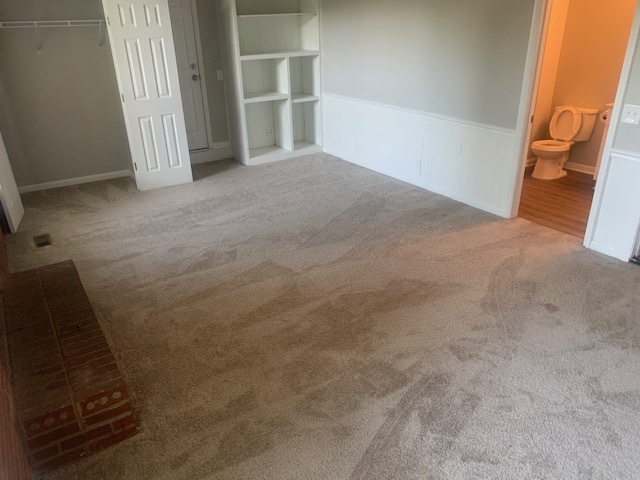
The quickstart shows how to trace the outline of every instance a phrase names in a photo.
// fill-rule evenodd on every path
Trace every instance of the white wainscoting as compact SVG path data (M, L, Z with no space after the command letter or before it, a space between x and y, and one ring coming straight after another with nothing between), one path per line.
M640 153L613 150L612 152L601 203L595 219L595 227L592 241L588 247L601 253L626 261L632 257L636 243L640 221L640 186L637 179L640 178Z
M475 207L506 218L510 217L514 192L513 179L518 168L517 140L515 131L441 116L362 101L324 93L324 151L361 166L446 196Z

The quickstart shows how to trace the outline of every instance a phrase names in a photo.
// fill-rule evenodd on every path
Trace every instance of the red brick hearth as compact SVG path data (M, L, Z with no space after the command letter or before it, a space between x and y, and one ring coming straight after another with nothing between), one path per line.
M6 276L0 280L8 338L12 383L19 428L32 464L37 470L52 469L126 439L137 433L137 425L133 416L127 388L85 292L73 262L62 263Z

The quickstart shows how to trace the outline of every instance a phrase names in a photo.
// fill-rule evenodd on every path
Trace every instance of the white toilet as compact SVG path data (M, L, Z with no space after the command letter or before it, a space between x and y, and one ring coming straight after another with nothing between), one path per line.
M572 145L577 142L589 141L593 133L599 111L595 109L578 107L571 105L557 106L549 127L553 140L544 140L533 142L531 149L537 157L537 161L532 177L536 179L547 180L554 180L564 177L568 173L563 168L569 158Z

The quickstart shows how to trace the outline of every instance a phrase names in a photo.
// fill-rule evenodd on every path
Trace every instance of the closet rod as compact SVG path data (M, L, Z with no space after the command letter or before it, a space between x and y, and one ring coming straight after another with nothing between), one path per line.
M104 40L105 24L105 20L98 19L100 20L60 20L38 21L16 21L0 22L0 29L20 29L25 28L34 29L37 37L37 50L39 54L42 48L43 40L40 30L41 28L80 27L99 27L98 36L98 47L102 47Z
M16 21L0 22L0 28L45 28L68 27L79 27L100 26L104 24L105 20L54 20L50 21Z

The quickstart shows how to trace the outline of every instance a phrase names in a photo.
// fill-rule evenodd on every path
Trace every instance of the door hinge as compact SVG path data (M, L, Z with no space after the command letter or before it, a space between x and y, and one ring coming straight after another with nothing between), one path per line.
M532 114L530 122L532 125L534 122L534 117Z
M136 172L137 170L137 164L138 163L134 162L134 168Z
M122 102L125 102L125 99L124 94L121 94Z
M110 26L110 17L107 16L106 19L108 25Z

